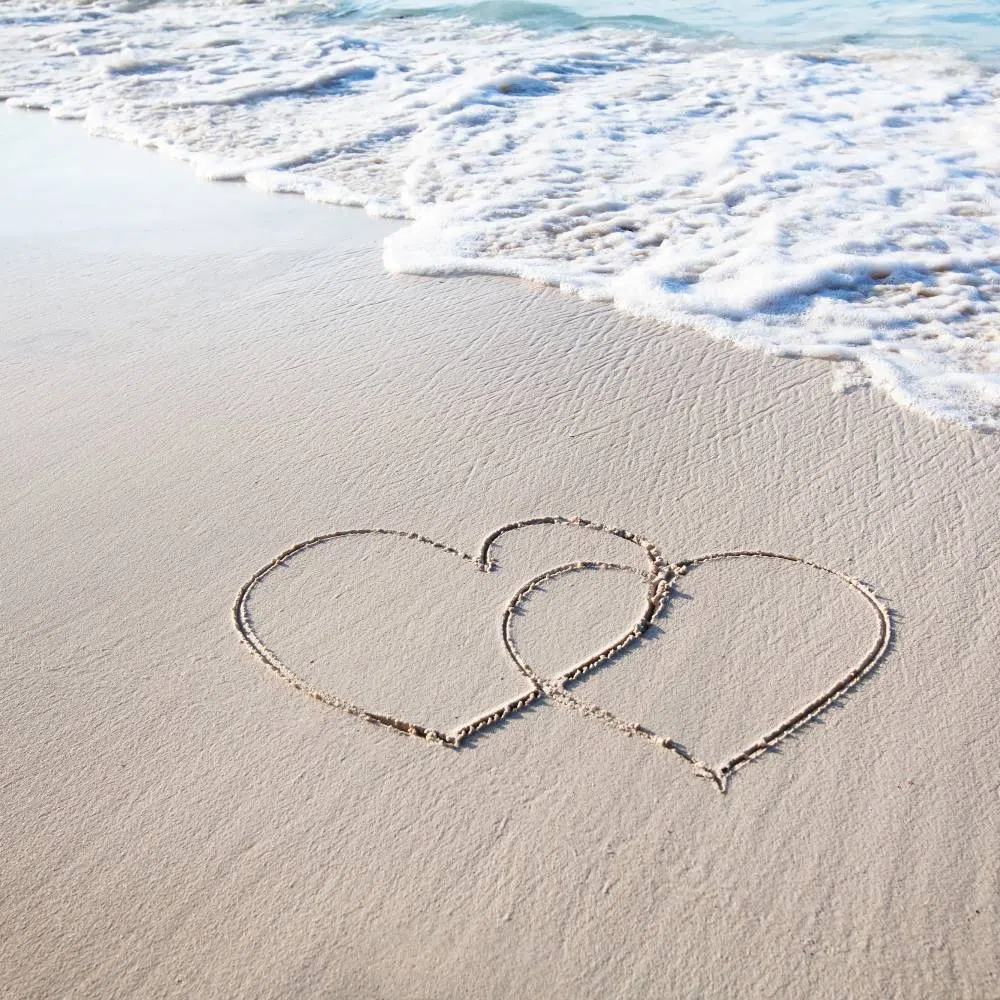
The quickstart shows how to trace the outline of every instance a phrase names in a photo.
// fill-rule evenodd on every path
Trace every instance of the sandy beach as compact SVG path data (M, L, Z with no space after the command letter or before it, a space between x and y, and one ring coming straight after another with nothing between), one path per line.
M389 276L380 242L395 226L354 211L197 179L183 163L87 135L78 125L0 107L0 536L5 571L0 579L0 995L26 997L642 998L994 998L1000 996L999 437L929 420L869 388L837 390L833 364L771 356L511 279ZM449 747L370 721L373 715L446 736L529 693L531 703ZM651 627L573 683L559 680L630 633L655 595ZM836 689L879 643L880 606L891 616L892 642L856 685ZM778 733L721 783L704 774ZM270 664L237 629L240 593ZM785 737L782 726L827 692L820 714ZM796 557L745 556L697 564L698 555L756 551ZM253 575L311 538L253 586Z

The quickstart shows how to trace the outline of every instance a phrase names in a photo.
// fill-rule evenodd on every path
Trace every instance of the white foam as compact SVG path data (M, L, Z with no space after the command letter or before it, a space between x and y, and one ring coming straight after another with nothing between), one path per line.
M982 426L1000 426L1000 79L955 55L846 49L820 54L718 48L653 31L605 27L543 35L510 25L478 26L451 18L408 18L346 24L280 2L256 6L164 3L131 13L111 7L8 2L0 28L0 96L65 117L82 117L90 128L189 159L205 178L234 179L412 221L385 243L387 268L423 274L497 273L546 282L641 315L696 324L714 334L784 354L852 361L899 401L936 416Z

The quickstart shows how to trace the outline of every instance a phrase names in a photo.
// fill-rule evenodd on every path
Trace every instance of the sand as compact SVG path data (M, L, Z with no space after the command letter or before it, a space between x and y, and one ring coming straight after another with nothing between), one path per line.
M510 280L390 278L380 266L380 240L392 227L357 213L195 180L181 163L88 137L75 125L8 110L0 114L0 494L4 572L0 580L0 984L9 997L677 998L1000 997L1000 747L998 438L929 422L868 389L837 393L828 363L773 358ZM893 616L888 652L816 719L786 736L780 727L854 671L878 641L881 605ZM402 734L336 705L448 735L535 690L531 704L452 746ZM239 635L232 609L253 574L302 541L331 534L266 574L248 597L252 625L276 660L269 666ZM778 731L775 744L727 777L725 795L684 754L712 768ZM844 574L758 555L683 567L695 556L729 549L787 554ZM625 636L629 647L570 685L560 680ZM480 567L483 542L497 528L538 517L552 520L506 532ZM667 592L640 636L657 564ZM534 576L583 562L546 580L512 610L512 598ZM576 515L617 531L561 522Z

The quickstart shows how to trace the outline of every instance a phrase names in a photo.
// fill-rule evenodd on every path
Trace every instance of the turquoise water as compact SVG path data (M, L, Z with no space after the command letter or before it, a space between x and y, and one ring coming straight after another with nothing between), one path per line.
M460 9L480 22L516 20L531 27L567 27L612 21L640 22L676 33L708 36L746 45L780 48L855 43L894 47L948 46L991 64L1000 63L1000 0L936 0L922 3L911 0L839 0L835 3L810 0L575 0L571 4L553 5L518 2L474 2L437 5L418 0L376 0L355 9L370 16L425 12L439 14Z

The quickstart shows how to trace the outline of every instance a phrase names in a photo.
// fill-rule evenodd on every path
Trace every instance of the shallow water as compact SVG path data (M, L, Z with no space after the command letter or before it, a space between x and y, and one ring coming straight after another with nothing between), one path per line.
M995 0L794 0L570 0L561 4L516 0L457 0L451 3L435 3L428 0L359 0L350 3L312 2L294 3L295 16L373 20L406 15L443 17L461 15L476 23L515 23L536 29L563 30L601 24L638 27L697 37L714 38L736 44L769 48L824 46L849 43L898 47L950 47L974 57L994 62L1000 53L1000 4ZM130 5L134 10L171 0L138 0Z
M436 6L416 0L399 0L393 3L364 3L357 9L369 16L382 16L388 11L467 11L474 17L564 26L578 18L590 23L638 22L665 30L725 39L738 44L775 48L855 43L896 47L952 46L964 53L994 62L1000 49L1000 4L992 0L937 0L931 3L912 0L700 0L578 0L558 7L519 2L471 2Z
M572 9L505 3L442 8L354 7L278 2L249 5L161 0L154 4L9 3L0 10L0 95L191 161L201 173L411 221L385 244L388 268L416 273L499 273L545 282L638 314L698 325L710 333L784 354L836 359L854 364L847 381L872 378L900 402L931 414L979 426L1000 427L1000 79L993 68L998 4L819 3L796 0L762 3L600 5L582 0Z

